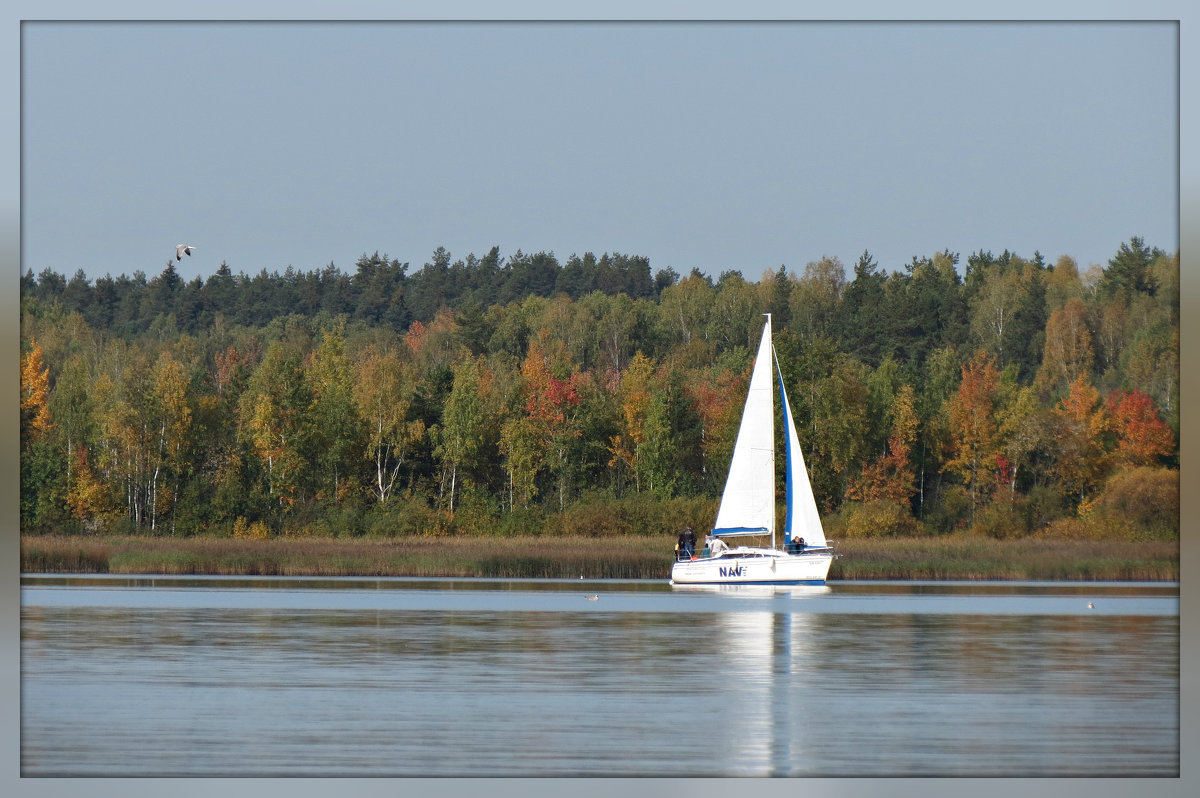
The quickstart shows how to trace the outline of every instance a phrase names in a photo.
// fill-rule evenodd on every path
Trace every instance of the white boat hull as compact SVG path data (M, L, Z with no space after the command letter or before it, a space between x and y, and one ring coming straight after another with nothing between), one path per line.
M761 550L755 551L735 550L716 556L674 562L671 573L671 583L676 584L753 584L824 585L834 556L830 551L790 554L776 550Z

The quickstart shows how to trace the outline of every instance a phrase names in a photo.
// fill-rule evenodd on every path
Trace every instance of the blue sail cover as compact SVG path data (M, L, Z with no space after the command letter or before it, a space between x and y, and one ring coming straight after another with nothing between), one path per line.
M785 444L786 480L785 486L786 504L786 511L784 529L784 543L785 549L791 542L793 520L795 516L794 503L794 460L795 454L792 450L791 441L791 435L787 435ZM778 377L783 414L788 431L791 432L794 425L784 385L783 376L776 357L776 370Z

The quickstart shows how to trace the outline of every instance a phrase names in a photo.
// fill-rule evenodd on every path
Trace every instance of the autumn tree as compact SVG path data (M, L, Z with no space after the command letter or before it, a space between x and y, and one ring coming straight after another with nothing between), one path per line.
M123 346L115 345L107 353L109 366L96 381L95 390L99 432L98 463L106 480L117 494L123 496L127 517L135 527L148 526L152 523L153 508L151 502L161 430L153 366L143 352L127 355Z
M291 508L300 494L305 468L305 453L311 429L308 413L312 403L311 391L305 381L299 354L277 340L269 346L262 361L253 374L240 400L238 412L241 432L265 468L267 494L278 507Z
M660 321L664 335L670 340L686 345L704 333L716 296L715 292L709 280L698 274L692 274L674 285L668 287L663 290L659 303Z
M157 428L157 439L152 456L152 470L150 494L150 527L153 531L157 526L159 517L169 509L174 509L176 496L187 464L188 434L190 430L192 414L188 399L188 384L182 364L168 352L163 352L156 363L153 377L154 405L154 418ZM169 480L163 490L164 477Z
M85 459L90 446L94 425L94 398L92 394L92 378L84 355L76 353L69 356L60 371L50 403L52 417L57 420L55 424L57 458L65 467L65 488L69 493L75 486L77 475L76 467L82 452ZM77 519L84 517L76 514Z
M911 460L912 449L917 437L918 418L916 414L914 389L909 385L903 385L895 395L891 408L892 424L885 454L868 464L864 464L861 477L851 483L847 491L847 497L857 502L887 501L907 507L914 491L914 476Z
M701 421L701 443L704 465L704 472L710 484L715 486L722 483L733 453L747 390L747 375L736 375L727 368L721 368L690 384L690 396Z
M850 481L860 469L864 459L868 454L867 444L870 427L867 410L869 392L867 368L856 360L842 356L836 359L829 374L815 382L811 399L811 420L807 430L810 443L800 442L810 456L811 479L820 506L833 507L841 500Z
M1036 456L1047 447L1046 425L1042 418L1044 412L1031 386L1001 385L1001 391L1009 394L1000 403L997 413L998 427L1003 449L1002 456L1004 461L998 475L1003 481L1002 486L1011 505L1016 499L1018 481Z
M819 334L828 335L835 327L843 293L846 283L844 266L837 257L825 256L819 260L807 263L803 275L793 288L790 298L790 310L791 326L807 336Z
M580 299L583 306L589 308L595 320L595 330L600 357L599 364L617 373L622 372L628 365L638 329L642 321L638 308L646 302L638 303L622 293L613 298L599 292L594 292Z
M1083 373L1071 383L1067 396L1063 397L1054 411L1057 422L1056 437L1056 468L1058 485L1064 494L1082 505L1101 484L1109 469L1110 463L1105 444L1104 437L1109 430L1110 424L1105 405L1099 401L1099 393Z
M417 377L416 368L411 362L402 359L396 350L381 351L373 345L361 352L355 368L353 391L358 415L365 421L366 431L364 453L373 466L372 491L379 503L386 503L393 492L400 469L406 462L412 448L425 434L425 423L418 419L409 420L408 414L416 388Z
M478 457L484 444L485 413L482 372L486 365L468 356L454 367L453 387L444 409L441 426L430 431L438 442L434 455L440 459L442 466L439 494L447 503L449 511L453 515L460 471Z
M1176 451L1173 433L1160 417L1151 398L1140 390L1127 391L1119 390L1112 393L1106 399L1107 410L1117 439L1116 455L1120 463L1127 466L1144 466L1157 465Z
M971 496L973 512L990 497L996 483L996 456L1000 450L1000 438L996 415L996 392L1000 376L993 356L980 350L961 369L961 380L958 391L947 403L950 432L954 454L945 467L960 478Z
M346 353L343 327L338 325L324 330L321 344L313 353L305 375L312 400L311 410L313 445L320 474L319 495L340 504L357 484L365 437L362 418L358 415L353 383L354 365Z
M1019 307L1025 291L1021 273L1014 269L1005 270L993 269L984 280L981 287L970 300L972 334L979 345L997 357L998 364L1005 364L1006 348L1009 344Z
M48 432L52 426L49 405L50 388L49 383L49 368L43 361L43 352L36 340L31 340L28 352L23 353L21 359L21 399L20 403L22 440L24 445Z
M249 357L235 347L231 345L214 355L211 373L211 377L218 396L223 396L235 385L245 380L249 371Z
M634 357L621 378L619 392L622 422L620 432L611 439L609 449L612 455L608 466L613 467L623 465L633 473L636 491L641 489L642 465L641 450L646 438L646 420L652 394L653 363L639 351Z
M502 425L499 446L508 480L508 504L510 512L515 510L518 498L522 507L526 509L538 493L536 476L545 458L536 424L528 415L520 414L507 418Z
M655 386L646 409L645 437L641 447L640 466L646 486L655 496L666 499L693 491L693 477L698 474L701 460L701 436L702 424L693 404L684 388L683 373L677 370L661 369L654 379Z
M1178 324L1159 318L1135 332L1129 345L1120 355L1125 381L1146 393L1162 411L1164 418L1176 431L1179 427L1179 403L1180 329Z
M94 471L89 460L87 447L80 445L75 448L72 455L74 460L73 475L67 491L67 503L72 516L81 523L85 531L100 531L115 519L116 509L111 502L109 492Z
M22 352L20 362L20 418L21 518L23 527L39 526L44 523L53 523L56 505L60 505L62 458L50 441L50 433L55 425L51 422L49 368L43 360L43 351L37 340L32 338L27 352Z
M1063 307L1052 314L1046 326L1046 335L1042 365L1036 376L1035 385L1045 396L1065 392L1072 383L1089 372L1094 358L1084 303L1078 299L1069 299Z
M548 331L542 330L540 334L530 341L529 350L521 369L525 390L525 412L534 435L549 456L548 461L558 477L559 508L565 508L566 485L569 445L571 439L579 435L574 412L579 403L574 374L556 377L551 368L556 360L560 369L565 366L567 356L559 341L557 346L550 346Z
M704 337L715 343L719 353L739 348L752 348L757 345L757 336L761 328L761 318L762 306L755 286L747 282L739 272L724 273L718 285Z
M1047 275L1045 300L1047 311L1051 313L1062 308L1071 299L1083 299L1083 287L1076 261L1068 255L1061 255Z

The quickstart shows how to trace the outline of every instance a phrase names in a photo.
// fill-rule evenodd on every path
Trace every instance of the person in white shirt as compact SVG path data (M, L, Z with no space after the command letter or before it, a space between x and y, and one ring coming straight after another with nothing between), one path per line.
M727 544L721 539L710 533L706 539L706 545L709 549L712 556L716 556L723 551L728 548Z

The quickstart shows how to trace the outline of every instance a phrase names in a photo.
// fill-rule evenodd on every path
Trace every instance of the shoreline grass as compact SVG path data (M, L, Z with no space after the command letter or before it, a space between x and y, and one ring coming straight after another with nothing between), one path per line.
M21 540L21 571L28 573L89 573L195 575L377 576L543 578L669 579L674 541L658 536L580 537L505 537L425 536L396 539L348 538L280 538L253 540L227 538L107 537L22 535ZM1175 541L1132 541L1031 538L1004 541L977 536L851 539L838 544L839 557L830 568L831 580L1179 581L1179 542Z

